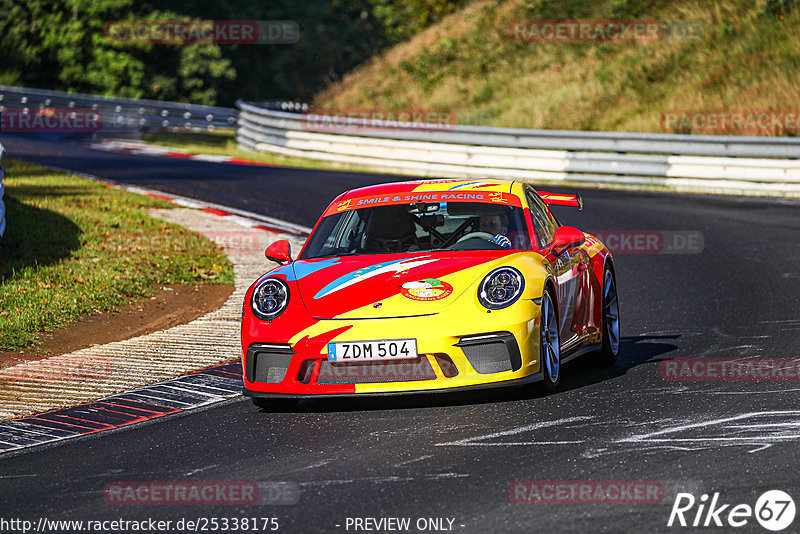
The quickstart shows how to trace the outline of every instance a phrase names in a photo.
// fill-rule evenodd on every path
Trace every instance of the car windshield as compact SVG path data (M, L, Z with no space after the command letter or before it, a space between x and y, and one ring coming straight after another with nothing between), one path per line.
M442 250L529 250L531 246L522 208L484 203L464 202L432 202L389 205L350 210L332 214L324 218L310 237L300 259L309 259L321 257Z

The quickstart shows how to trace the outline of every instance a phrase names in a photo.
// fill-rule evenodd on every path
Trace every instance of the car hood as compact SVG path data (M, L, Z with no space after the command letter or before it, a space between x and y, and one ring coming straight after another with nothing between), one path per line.
M407 254L352 256L296 261L291 264L291 272L283 271L296 281L303 303L312 316L319 319L362 319L386 317L402 317L437 313L453 302L494 264L510 255L508 251L461 251Z

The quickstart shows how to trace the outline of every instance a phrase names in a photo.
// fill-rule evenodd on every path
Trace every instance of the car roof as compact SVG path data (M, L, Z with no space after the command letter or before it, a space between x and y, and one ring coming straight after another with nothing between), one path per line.
M456 179L449 180L420 180L384 183L351 190L340 196L337 200L344 200L384 194L391 195L431 191L474 191L491 192L518 193L514 186L519 184L511 181L496 179L476 179L472 180Z

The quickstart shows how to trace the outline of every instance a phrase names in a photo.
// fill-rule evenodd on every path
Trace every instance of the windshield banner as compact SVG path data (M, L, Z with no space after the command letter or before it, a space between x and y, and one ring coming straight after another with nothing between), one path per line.
M406 192L398 194L385 194L341 200L330 205L323 216L328 216L336 213L370 207L416 203L441 202L471 202L503 205L507 206L522 207L519 198L511 193L488 191L483 192L471 191L466 192L452 191L424 191L422 192Z

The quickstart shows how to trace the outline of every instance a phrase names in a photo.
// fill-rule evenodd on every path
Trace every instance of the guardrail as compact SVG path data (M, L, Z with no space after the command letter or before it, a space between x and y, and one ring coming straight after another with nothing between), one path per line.
M3 201L4 191L4 169L0 163L0 240L3 236L6 228L5 205ZM4 153L4 148L2 144L0 144L0 161Z
M800 138L793 138L536 130L433 124L386 128L351 128L346 132L319 133L307 116L239 101L237 143L246 149L298 157L352 164L377 169L425 176L502 177L533 181L660 185L683 189L733 193L800 195Z
M172 127L212 129L219 128L234 128L236 124L237 109L196 105L184 103L114 97L7 86L0 85L0 113L5 109L27 110L32 114L46 108L86 109L99 112L102 124L102 132L155 130Z

